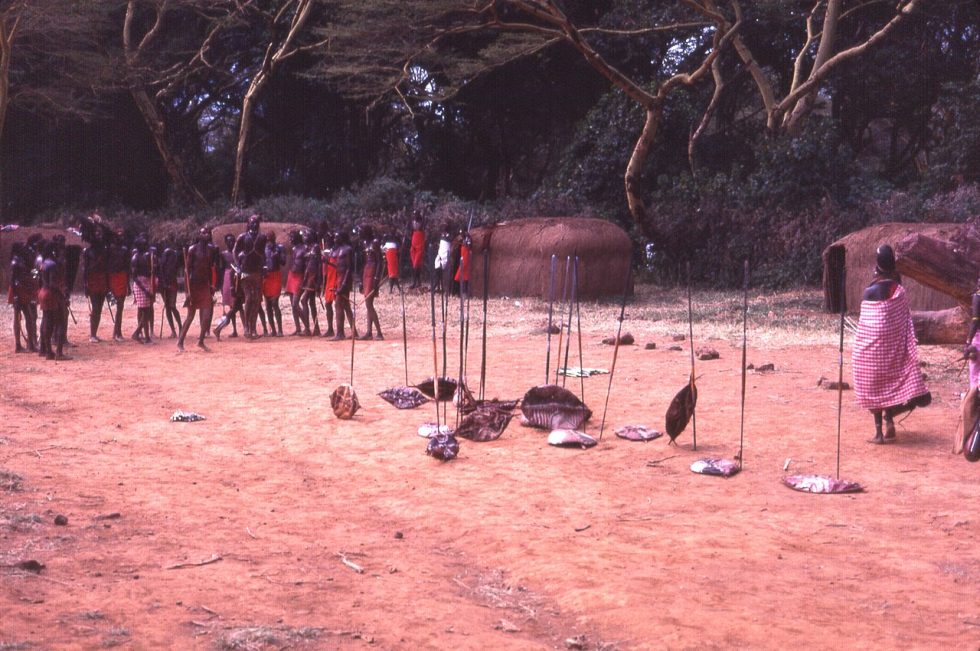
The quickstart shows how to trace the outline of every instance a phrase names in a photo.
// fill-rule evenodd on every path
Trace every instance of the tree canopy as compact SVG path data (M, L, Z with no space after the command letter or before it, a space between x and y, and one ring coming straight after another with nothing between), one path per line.
M861 206L866 220L892 217L902 196L910 219L936 218L925 207L945 204L945 217L972 217L980 174L980 7L971 0L790 0L600 0L112 0L96 3L37 0L0 3L0 206L7 221L61 208L116 205L141 210L228 201L237 204L290 193L324 200L387 177L425 192L482 202L577 205L633 228L668 258L710 245L718 223L728 223L732 254L753 247L751 229L788 230L828 237L851 225L833 217ZM957 201L934 199L955 193Z

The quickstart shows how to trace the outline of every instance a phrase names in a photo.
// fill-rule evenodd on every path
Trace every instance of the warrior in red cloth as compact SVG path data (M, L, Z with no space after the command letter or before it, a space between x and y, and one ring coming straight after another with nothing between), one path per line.
M34 256L30 248L19 242L14 242L12 248L10 271L10 285L8 291L8 303L13 305L14 311L13 327L16 353L29 352L37 352L37 334L36 330L37 312L38 286L33 274L31 260ZM23 320L24 341L26 346L21 345Z
M250 340L258 338L257 324L262 302L262 283L265 261L266 236L260 232L261 221L258 215L254 214L249 217L246 230L236 240L233 251L241 272L239 283L244 295L243 316L243 326L245 338Z
M322 273L324 288L323 296L326 327L324 337L334 337L334 313L333 304L335 300L338 280L336 267L337 261L334 253L335 243L335 236L326 230L327 225L323 224L322 251Z
M91 240L88 247L83 251L83 274L85 293L90 302L90 342L99 344L100 340L97 334L101 320L102 312L109 290L109 278L108 263L109 251L104 238L102 229L93 229L91 233Z
M394 293L396 287L400 288L400 259L397 238L395 235L391 234L384 238L385 241L381 248L385 258L387 279L390 289L390 293Z
M122 326L122 316L126 297L128 293L130 260L131 256L130 251L126 244L123 230L116 230L108 245L108 259L107 263L109 279L110 301L109 308L111 312L111 303L114 302L116 306L113 335L114 341L123 341Z
M367 330L359 339L363 340L384 339L378 315L373 303L377 295L383 269L381 249L371 226L363 226L360 234L363 247L364 263L361 280L361 292L364 297L367 317ZM375 326L377 330L377 337L372 334Z
M176 337L178 332L182 329L182 320L177 306L178 276L181 264L180 255L172 239L167 242L158 245L159 258L156 268L159 291L162 297L165 315L171 331L171 338Z
M352 335L356 339L358 335L350 301L350 295L353 285L354 270L353 257L353 249L350 243L350 236L345 232L341 231L335 237L336 245L333 250L336 259L337 281L335 307L337 326L335 340L345 340L344 320L345 316L351 327Z
M864 291L859 322L852 355L855 395L860 406L871 411L874 417L876 433L871 442L881 444L895 440L894 416L931 403L931 394L925 387L918 361L917 344L906 293L896 269L894 252L889 245L878 247L875 274L871 284ZM884 419L885 432L881 431Z
M303 285L306 273L307 259L307 249L303 242L303 237L301 233L294 231L290 234L290 242L292 246L292 260L287 278L286 292L290 295L290 300L294 322L294 331L291 336L310 336L309 315L304 311L303 298Z
M188 313L180 331L177 346L179 351L184 351L184 342L196 312L199 312L200 333L197 346L203 350L208 351L204 339L211 325L213 313L214 269L218 263L219 255L218 248L213 244L211 231L207 228L200 228L196 242L185 251L185 273L187 296L185 303Z
M71 359L63 354L64 337L60 336L62 329L62 322L65 318L65 268L58 249L58 244L53 241L46 243L40 267L40 280L41 286L38 297L39 304L42 311L42 317L40 339L40 354L49 360L66 360Z
M423 221L420 214L416 212L413 217L412 224L412 230L410 250L410 254L412 269L412 282L409 289L418 289L421 284L421 272L423 268L426 244L426 239Z
M461 298L468 298L469 293L472 241L468 232L463 235L459 251L459 263L454 278L460 289L460 294Z
M306 265L304 270L301 302L303 310L313 324L312 336L321 336L316 303L321 281L322 267L322 256L319 244L319 237L316 231L312 229L304 233L304 241L306 256Z
M274 336L283 337L282 315L279 302L282 291L282 279L281 270L285 263L285 251L283 245L277 244L275 231L269 230L266 235L267 239L265 254L265 268L263 282L263 294L265 301L269 324L269 328Z

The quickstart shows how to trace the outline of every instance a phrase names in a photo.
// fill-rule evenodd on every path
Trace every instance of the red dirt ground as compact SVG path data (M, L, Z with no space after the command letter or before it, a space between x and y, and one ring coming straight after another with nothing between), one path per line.
M733 456L739 443L740 348L715 340L721 359L699 363L698 447L693 452L690 428L672 448L662 439L644 444L619 440L611 432L626 423L642 423L661 429L668 401L687 379L689 357L633 323L639 345L621 348L603 440L589 451L547 447L544 433L512 423L499 441L479 444L462 440L460 458L445 464L426 456L416 427L435 416L432 407L398 412L375 395L404 381L400 335L390 327L388 341L357 343L354 384L364 407L352 421L338 421L329 409L329 394L349 374L350 345L310 339L211 342L213 352L174 353L172 339L153 345L80 343L69 363L13 354L8 333L0 357L0 470L8 473L0 485L0 649L87 649L120 646L137 649L395 649L976 648L980 637L980 522L975 501L979 467L949 453L958 418L957 383L930 381L935 403L902 422L895 445L869 446L872 422L845 392L841 475L867 486L864 494L835 496L799 494L780 485L782 471L835 473L837 393L817 387L818 376L837 376L836 345L748 348L749 363L775 363L775 373L748 375L743 473L727 480L693 474L688 466L700 456ZM501 327L491 331L488 396L517 398L542 377L544 338ZM431 374L432 348L421 327L408 343L413 383ZM597 342L609 332L586 331L586 366L610 367L612 349ZM597 434L608 375L586 379L586 400L596 413L587 431ZM169 423L176 408L202 413L206 422ZM39 575L19 568L16 563L33 559L45 564ZM470 344L470 377L478 374L479 346Z

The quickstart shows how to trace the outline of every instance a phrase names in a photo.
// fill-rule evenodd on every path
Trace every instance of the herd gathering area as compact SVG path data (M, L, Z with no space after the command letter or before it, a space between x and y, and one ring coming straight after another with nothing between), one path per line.
M71 362L52 362L12 352L10 306L0 309L3 349L0 353L0 649L178 648L183 649L486 649L975 648L980 638L980 522L975 505L978 467L951 453L967 378L954 346L922 346L919 353L934 403L900 421L895 444L869 445L874 423L845 390L840 418L840 475L865 487L861 494L817 495L791 491L780 482L783 474L837 472L838 393L819 380L838 378L838 319L821 311L819 291L749 292L747 361L754 367L772 363L773 371L747 373L742 472L728 479L691 473L690 464L703 457L732 457L739 451L741 406L742 292L695 292L694 346L717 349L718 359L698 362L697 450L690 427L669 447L665 437L643 444L616 438L614 430L630 423L662 429L665 409L690 372L686 292L639 284L623 321L637 344L620 347L601 442L587 451L549 447L544 433L513 421L498 440L482 443L462 441L459 458L445 464L427 456L418 425L435 419L432 405L396 411L377 392L405 383L400 303L385 287L378 304L386 340L355 343L353 382L363 408L350 420L335 419L328 401L333 388L351 379L351 343L298 337L208 340L211 350L177 354L173 340L88 344L84 296L73 299ZM517 398L544 379L547 303L537 299L492 298L489 305L486 397ZM609 300L582 302L582 366L610 369L614 350L600 340L616 333L619 304ZM408 295L408 376L412 383L433 375L428 295ZM598 437L609 374L584 379L585 400L595 414L584 430ZM465 376L473 387L480 368L480 309L474 300ZM449 369L458 363L458 311L448 310ZM203 414L201 423L170 422L177 409ZM844 378L850 380L850 333L845 341ZM134 310L127 306L126 334L135 327Z

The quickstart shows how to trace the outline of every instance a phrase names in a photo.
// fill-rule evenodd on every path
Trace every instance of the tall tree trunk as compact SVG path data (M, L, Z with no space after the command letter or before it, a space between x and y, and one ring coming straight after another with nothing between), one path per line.
M11 62L13 43L19 19L19 15L10 22L9 13L5 13L0 16L0 142L2 142L6 116L10 101L9 86L9 75ZM0 174L0 216L3 216L3 199L2 176Z
M643 170L657 136L662 119L664 110L662 102L653 102L647 108L643 129L635 145L627 166L624 179L627 202L631 214L646 238L656 242L658 238L658 230L652 220L647 213L645 203L641 195L641 183Z
M187 176L182 162L178 155L172 151L167 142L165 121L154 101L146 90L136 86L132 86L129 91L150 131L167 173L173 184L175 193L182 198L191 200L201 205L207 205L207 201L197 188L191 183Z
M246 160L247 149L251 126L252 116L257 96L265 82L266 76L265 72L261 71L251 81L243 99L236 150L233 185L231 192L231 202L236 205L240 203L242 183Z
M231 203L238 204L241 199L241 186L246 162L247 146L255 103L259 94L281 62L300 51L308 49L314 46L298 47L294 44L298 35L302 31L309 16L312 6L312 0L295 0L295 7L288 29L281 43L277 46L275 40L275 30L280 20L286 16L287 10L293 5L294 0L285 0L271 20L274 32L267 47L258 71L251 81L243 99L236 152L234 176L231 194Z

